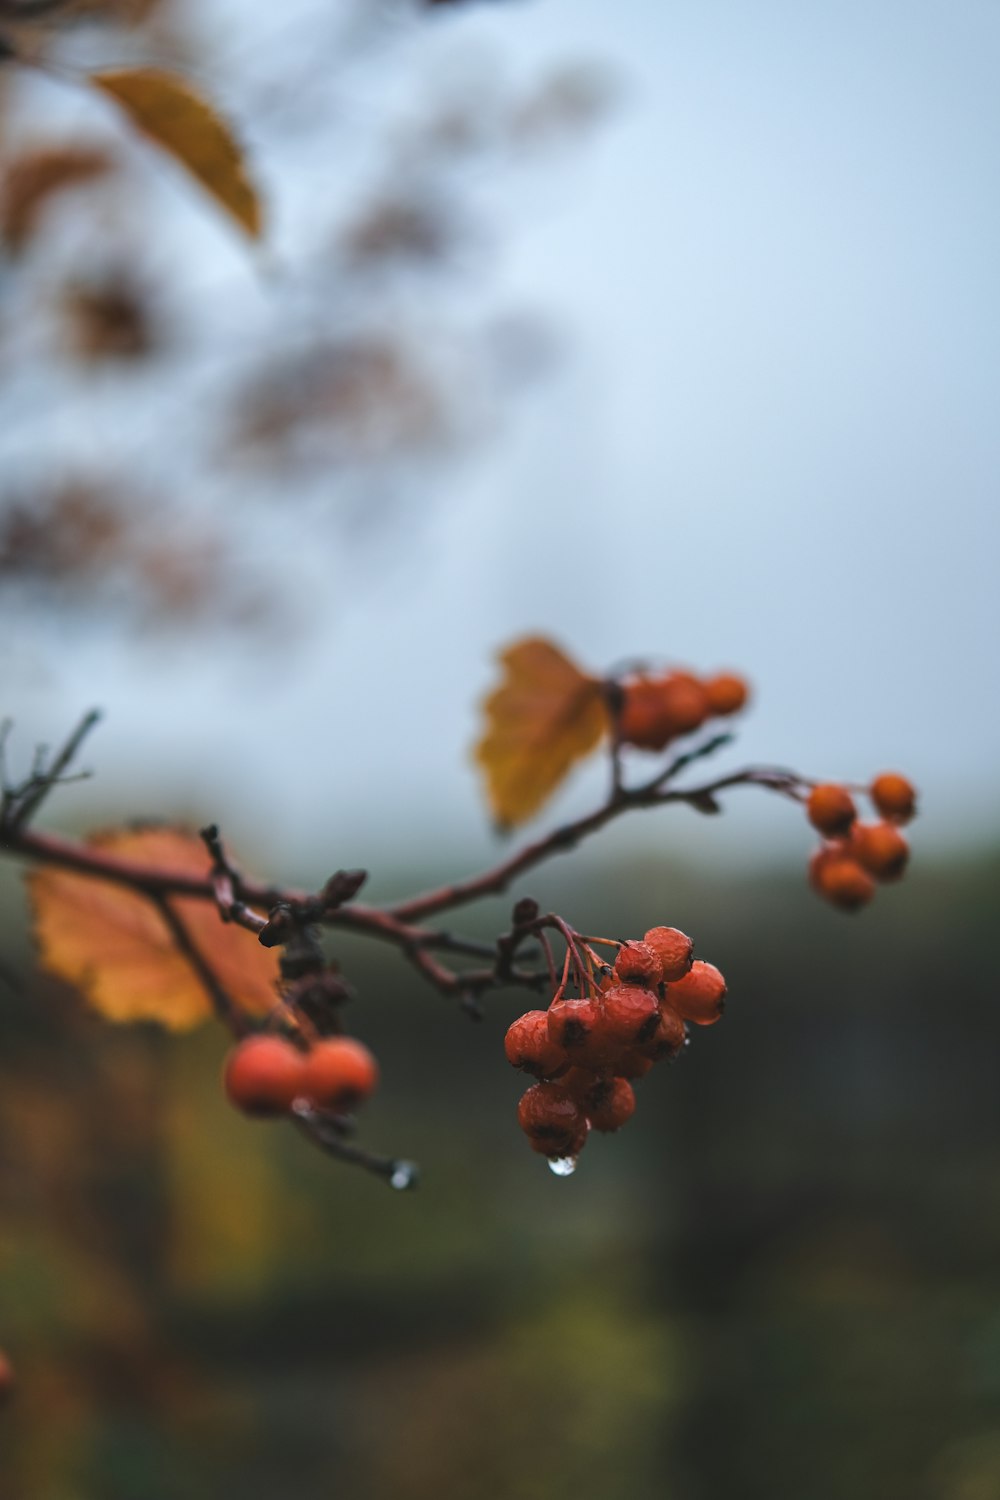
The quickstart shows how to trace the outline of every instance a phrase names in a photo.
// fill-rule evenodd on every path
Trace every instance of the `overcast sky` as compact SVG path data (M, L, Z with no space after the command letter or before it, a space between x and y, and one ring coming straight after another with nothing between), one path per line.
M244 844L266 829L289 867L322 837L334 861L363 862L405 842L410 854L467 839L471 859L491 843L467 755L496 646L522 633L548 631L594 669L645 651L707 669L743 668L759 688L737 755L855 779L898 765L922 786L928 847L994 838L1000 826L998 407L1000 9L991 1L798 4L739 0L528 0L434 16L423 44L405 54L406 82L495 65L530 76L559 59L592 60L611 68L620 86L617 109L584 148L554 158L509 203L516 232L488 272L490 301L543 313L563 337L560 364L506 419L502 433L435 481L435 494L369 542L330 556L310 635L295 642L282 670L258 669L252 655L207 653L193 640L171 644L67 637L57 653L51 628L8 653L7 704L25 738L57 734L72 712L98 701L109 714L90 751L102 785L72 798L140 798L135 813L162 810L165 783L197 815L221 817ZM808 843L790 808L740 809L723 827L674 813L679 844L725 859L751 836L790 849ZM602 783L585 772L554 810L580 808ZM236 281L248 274L227 242L219 263Z

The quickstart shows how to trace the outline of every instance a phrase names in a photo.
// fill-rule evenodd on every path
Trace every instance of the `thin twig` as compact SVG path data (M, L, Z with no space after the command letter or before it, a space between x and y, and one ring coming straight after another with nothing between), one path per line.
M237 1037L245 1036L254 1029L248 1019L226 990L195 942L186 924L167 898L154 896L152 900L168 928L178 950L187 961L208 995L219 1020Z
M295 1123L303 1135L317 1148L342 1161L359 1167L385 1180L397 1190L413 1189L419 1181L419 1169L416 1163L405 1159L377 1155L345 1139L336 1123L311 1107L304 1101L297 1101L293 1109Z

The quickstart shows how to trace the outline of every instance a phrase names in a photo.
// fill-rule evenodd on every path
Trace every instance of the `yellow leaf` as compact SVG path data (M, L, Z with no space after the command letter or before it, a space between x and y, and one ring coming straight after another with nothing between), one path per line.
M485 702L486 729L475 749L475 758L484 772L488 797L497 823L508 828L528 820L548 799L576 761L590 754L610 728L600 680L584 673L553 644L542 638L528 638L512 644L499 657L505 673L500 685Z
M243 155L230 131L211 106L196 93L186 81L170 73L153 69L128 69L90 74L90 81L119 104L137 128L180 161L252 237L259 237L262 227L262 212L259 197L246 172Z
M52 867L33 871L27 878L41 963L51 974L79 988L104 1018L117 1022L151 1020L178 1031L194 1027L213 1013L210 1000L187 958L177 948L170 930L151 901L119 884ZM211 967L227 994L248 1014L265 1014L276 1004L277 954L260 946L251 932L222 922L213 903L190 897L168 898L205 962ZM176 828L109 831L89 839L91 847L140 864L198 876L208 874L209 858L200 838Z

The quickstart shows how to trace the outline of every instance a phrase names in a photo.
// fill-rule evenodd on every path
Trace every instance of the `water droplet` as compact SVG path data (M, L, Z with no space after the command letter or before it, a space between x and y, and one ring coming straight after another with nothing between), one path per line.
M577 1157L572 1156L548 1158L548 1165L551 1172L559 1177L568 1177L575 1172L577 1164Z
M392 1187L399 1191L407 1190L415 1186L419 1175L419 1169L416 1163L402 1160L394 1163L392 1172L389 1180Z

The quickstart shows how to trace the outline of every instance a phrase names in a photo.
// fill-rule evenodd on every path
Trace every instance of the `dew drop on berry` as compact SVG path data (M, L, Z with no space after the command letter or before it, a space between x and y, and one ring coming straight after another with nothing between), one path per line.
M394 1163L392 1172L389 1180L392 1188L398 1191L404 1191L415 1187L418 1179L419 1171L417 1164L411 1161L399 1160Z
M574 1156L548 1157L548 1165L551 1172L559 1177L569 1177L576 1171L578 1157Z

